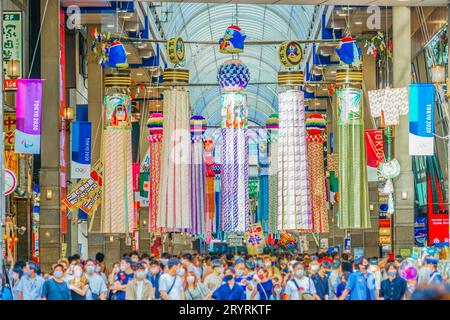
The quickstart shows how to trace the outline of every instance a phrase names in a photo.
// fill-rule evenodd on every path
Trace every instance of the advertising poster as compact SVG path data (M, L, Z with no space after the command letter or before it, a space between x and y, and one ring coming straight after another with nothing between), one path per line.
M266 246L265 239L261 223L258 223L250 225L248 232L244 232L244 237L246 241L247 250L249 255L253 255L262 254L263 252L263 248Z
M414 231L415 245L418 247L423 247L427 245L427 234L428 236L427 229L427 218L416 218L415 220L414 227Z
M139 193L140 199L140 203L141 207L149 207L149 192L150 188L149 173L142 173L141 171L140 176L140 189Z
M433 84L410 84L410 107L409 118L410 122L409 127L409 155L421 156L434 155L434 135L435 131L434 118L434 99L435 89Z

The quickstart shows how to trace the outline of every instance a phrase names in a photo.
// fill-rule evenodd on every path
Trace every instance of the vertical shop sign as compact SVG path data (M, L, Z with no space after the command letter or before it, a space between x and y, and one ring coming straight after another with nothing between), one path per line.
M17 175L19 174L18 158L18 154L14 152L14 143L16 124L16 117L15 113L5 112L3 118L4 137L5 157L5 168L11 170Z
M3 90L10 91L17 90L17 78L22 78L23 74L22 61L23 63L23 38L22 17L22 13L17 11L5 11L3 14L3 64L2 68L4 77L3 78ZM14 68L16 70L10 70L15 74L12 78L8 73L8 62L12 61L10 68Z

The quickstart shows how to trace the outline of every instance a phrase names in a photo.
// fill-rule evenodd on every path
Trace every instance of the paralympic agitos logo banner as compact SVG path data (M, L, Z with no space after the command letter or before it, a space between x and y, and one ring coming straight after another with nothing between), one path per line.
M42 101L42 90L43 80L39 79L19 79L16 103L16 120L15 143L15 152L23 154L40 154L41 134L41 123Z

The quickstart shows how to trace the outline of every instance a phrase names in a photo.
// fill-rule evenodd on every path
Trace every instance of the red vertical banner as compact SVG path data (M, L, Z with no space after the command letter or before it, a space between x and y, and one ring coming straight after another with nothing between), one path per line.
M384 161L383 146L383 134L382 130L376 129L372 130L365 130L365 136L366 154L367 164L369 167L378 168L379 164Z
M65 21L65 13L62 8L60 11L60 48L59 52L60 70L60 99L59 116L61 120L60 137L60 199L64 199L66 197L67 189L66 180L67 182L66 173L66 122L64 114L66 106L66 54ZM61 205L60 220L60 228L63 235L67 234L67 208L65 205Z
M449 244L449 214L447 210L445 210L444 202L442 196L438 193L440 196L438 200L433 200L432 182L432 178L429 173L427 176L427 187L428 209L428 245L431 246ZM434 182L438 187L439 181L437 176L434 177ZM433 205L439 201L439 205L437 206Z

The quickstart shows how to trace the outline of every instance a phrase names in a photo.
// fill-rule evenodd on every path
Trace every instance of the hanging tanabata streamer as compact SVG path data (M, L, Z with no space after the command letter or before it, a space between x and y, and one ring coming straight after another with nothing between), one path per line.
M298 90L291 90L279 94L279 137L278 162L278 230L300 230L306 232L311 232L313 227L309 195L307 167L307 160L306 139L305 116L304 95L302 91Z
M191 152L191 166L190 170L191 184L191 199L190 203L191 207L191 213L192 227L190 230L190 234L197 235L206 234L207 230L207 219L205 209L205 198L206 194L205 185L206 183L205 178L205 165L204 156L203 135L207 128L205 118L201 116L193 115L190 120L191 139L192 143Z
M279 135L278 158L278 206L277 227L278 231L295 230L306 232L312 232L313 227L308 186L307 165L305 116L304 95L300 88L304 82L304 76L302 71L290 69L291 70L278 72L278 85L291 88L278 96L279 106ZM300 44L296 41L286 41L279 47L279 59L284 66L290 68L300 64L302 57L302 50Z
M257 217L258 218L257 222L261 222L262 228L266 234L269 230L269 159L267 138L259 136L260 140L258 144L258 152L259 174L259 190L257 212L258 210Z
M366 157L364 139L364 127L362 105L362 92L361 88L362 80L362 69L342 68L338 70L336 78L338 87L337 94L338 118L338 143L339 165L339 212L338 227L343 229L352 228L371 228L370 218L368 186L367 176Z
M190 126L190 117L189 92L182 87L189 84L189 72L187 69L175 68L166 68L163 75L164 85L171 88L164 92L164 117L163 124L165 137L163 140L161 159L161 173L159 207L157 222L157 227L167 228L167 231L172 231L181 232L192 228L190 198L191 193L190 174L190 155L191 141L189 136ZM175 41L169 40L167 46L167 51L171 62L178 66L184 58L184 44L180 37Z
M157 226L157 220L159 203L161 171L161 152L163 137L163 113L153 113L148 120L147 127L149 128L150 134L148 138L149 144L150 167L149 170L150 177L149 178L149 213L148 224L149 232L157 232L161 230Z
M206 224L207 232L216 232L215 205L215 174L213 170L213 166L215 162L213 154L214 148L214 144L213 140L205 140L204 143L204 156L206 167L206 199L205 208Z
M133 190L132 167L131 118L131 99L128 94L118 93L116 88L113 83L110 90L117 92L106 96L104 106L104 121L102 157L104 168L104 175L102 213L102 231L106 233L131 233L133 228ZM122 75L129 81L129 72L118 75L112 74L109 83L114 82L116 76L118 78Z
M313 231L316 233L323 233L329 231L326 188L324 161L324 150L323 145L326 141L326 136L325 132L326 128L326 119L320 114L311 114L306 121L306 128L308 135L306 139L307 143L308 165L308 172L311 202L311 206L313 217Z
M278 200L278 137L279 123L278 114L271 114L266 123L266 128L268 133L269 155L269 197L269 233L276 233L277 231Z
M221 230L228 232L243 232L247 230L249 223L248 184L248 160L249 162L247 127L248 127L247 114L247 99L246 95L239 92L246 88L250 78L250 74L247 66L238 59L228 60L221 65L218 72L218 77L219 85L226 92L221 96L222 114L222 149L221 147L222 191ZM221 48L234 48L239 49L242 53L244 36L239 28L235 26L232 26L227 29L226 35L221 42Z
M190 187L190 141L189 137L184 134L189 132L190 117L189 112L189 94L186 90L176 89L170 89L165 91L164 96L164 117L163 124L165 137L162 144L160 186L159 210L157 222L157 227L166 228L170 231L181 231L191 228Z

